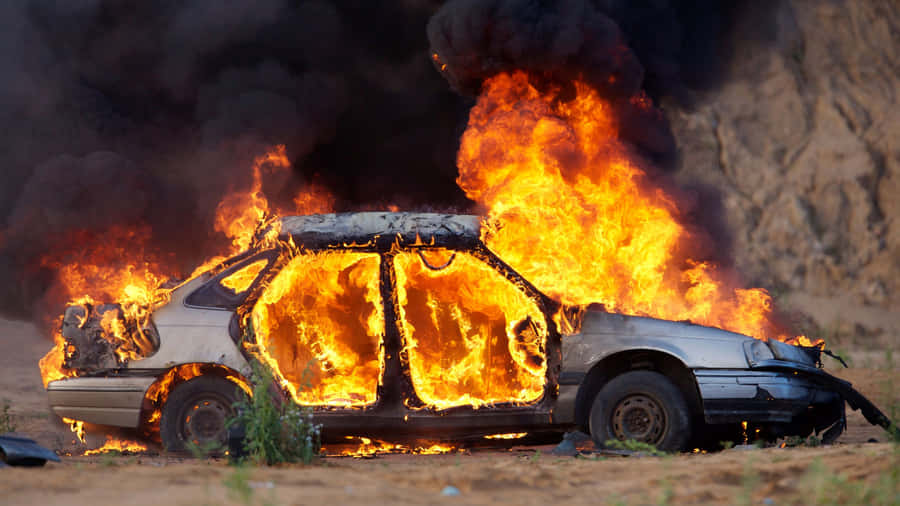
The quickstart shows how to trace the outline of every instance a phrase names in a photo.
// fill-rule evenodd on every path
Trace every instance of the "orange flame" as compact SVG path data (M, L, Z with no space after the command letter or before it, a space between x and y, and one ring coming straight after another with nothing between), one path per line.
M249 191L236 191L225 197L219 204L216 211L215 230L221 232L232 239L232 246L229 254L233 255L246 250L254 243L255 236L260 227L271 219L268 200L262 191L263 179L263 171L274 172L285 170L291 166L284 145L278 145L272 150L254 160L252 171L252 183Z
M383 305L379 285L379 256L374 253L344 253L325 252L317 254L300 254L288 263L269 284L252 311L252 322L257 338L256 354L275 371L277 378L297 402L308 405L363 406L374 402L382 368L380 348L384 333Z
M229 289L235 294L241 293L248 289L252 283L256 280L262 270L267 265L268 260L264 259L252 263L233 273L221 281L221 285Z
M322 448L322 453L326 456L341 456L359 458L371 457L381 454L392 454L403 453L421 455L428 455L448 453L458 451L463 453L463 449L451 444L434 442L427 442L416 445L411 445L399 443L394 443L363 437L348 436L345 438L350 444L339 444Z
M85 433L84 422L64 417L62 417L63 422L69 424L71 430L76 436L81 443L85 443Z
M313 184L298 193L293 200L294 206L293 214L298 215L321 214L333 212L335 201L334 197L329 191L318 185Z
M509 440L520 439L526 436L529 433L504 433L502 434L496 434L484 436L485 439L490 439Z
M122 440L116 439L107 435L107 439L103 446L99 448L85 451L83 455L87 456L113 452L123 453L127 452L132 453L142 452L147 450L147 445L134 441Z
M70 239L76 243L83 241L97 245L94 249L65 254L65 261L50 255L41 259L41 264L56 271L60 290L59 296L77 305L95 305L100 301L118 301L121 310L105 312L101 325L105 332L103 337L112 343L120 360L126 361L151 353L154 348L143 332L152 310L168 301L170 289L160 287L168 279L160 262L154 259L146 245L150 230L144 228L130 229L115 226L100 237L88 237L84 234L76 234ZM51 381L77 375L77 371L65 370L64 363L68 353L72 353L61 335L61 317L53 334L54 346L39 362L44 386Z
M406 343L411 379L416 393L426 406L441 409L464 405L479 406L505 402L530 403L540 399L543 394L546 370L543 354L547 333L543 317L537 305L507 279L480 260L461 252L449 255L443 250L428 256L402 251L395 256L400 321ZM490 293L491 297L481 297L485 293Z
M71 377L77 376L77 371L72 371L64 368L64 363L67 351L71 353L72 350L67 350L67 344L58 328L53 335L54 344L50 351L39 360L39 367L44 387L46 387L49 382ZM61 317L59 320L61 326Z
M566 304L602 303L610 311L701 323L761 338L789 339L773 321L770 295L763 289L735 289L726 280L726 273L711 263L681 257L679 253L692 239L675 201L648 178L639 161L619 139L618 126L610 105L585 83L574 82L575 97L562 101L560 88L540 92L525 72L498 75L486 81L462 139L458 157L458 183L468 196L489 209L489 221L483 229L483 239L492 250L545 293ZM649 102L642 94L635 103Z

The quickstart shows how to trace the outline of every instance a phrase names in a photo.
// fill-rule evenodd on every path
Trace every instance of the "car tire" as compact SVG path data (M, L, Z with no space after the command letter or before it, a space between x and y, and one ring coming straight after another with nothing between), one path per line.
M611 439L626 440L630 439L650 444L663 451L682 451L686 449L691 436L691 415L683 394L676 385L664 375L651 371L631 371L615 377L603 386L595 398L590 412L589 425L592 438L598 449L606 447L606 442Z
M178 385L169 396L162 410L160 421L160 438L165 449L172 452L180 452L190 448L191 444L209 451L218 444L221 449L226 447L228 433L225 422L235 413L233 405L243 393L235 383L216 376L199 376Z

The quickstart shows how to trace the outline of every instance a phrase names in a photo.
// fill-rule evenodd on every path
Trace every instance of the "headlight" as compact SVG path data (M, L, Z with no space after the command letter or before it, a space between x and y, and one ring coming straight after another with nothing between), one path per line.
M760 340L754 339L755 340L744 342L744 349L746 357L751 366L765 360L770 360L775 358L773 353L766 342Z
M778 341L769 341L769 346L774 353L777 359L786 361L795 362L811 366L815 366L816 364L812 357L801 348L797 346L792 345Z

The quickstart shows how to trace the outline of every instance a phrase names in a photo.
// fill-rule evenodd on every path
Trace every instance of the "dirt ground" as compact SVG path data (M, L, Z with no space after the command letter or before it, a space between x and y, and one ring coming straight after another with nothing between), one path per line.
M61 463L50 463L42 469L7 468L0 470L0 503L7 505L66 504L70 506L105 504L256 504L280 505L363 502L378 504L679 504L820 504L870 502L888 489L897 499L900 455L880 428L872 427L856 412L848 412L849 429L834 446L822 447L748 449L737 448L715 453L654 457L626 457L585 454L576 458L552 456L553 445L470 450L442 455L386 455L365 459L329 457L309 466L296 465L268 468L236 468L221 460L200 461L150 453L135 455L80 456L87 447L99 447L105 438L101 430L89 431L88 446L78 443L65 425L49 412L36 361L51 347L30 323L0 320L0 401L8 399L17 429L63 455ZM889 352L860 349L851 351L851 368L845 370L829 359L826 368L849 381L885 409L900 402L900 369Z

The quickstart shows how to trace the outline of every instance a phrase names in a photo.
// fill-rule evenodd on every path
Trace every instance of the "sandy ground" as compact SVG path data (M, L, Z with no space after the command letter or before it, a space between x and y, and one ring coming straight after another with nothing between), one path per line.
M878 478L900 467L900 455L880 428L872 427L856 412L849 412L849 430L831 447L801 448L733 449L716 453L655 457L580 456L576 458L551 456L552 445L469 451L440 455L386 455L368 459L328 457L313 465L238 470L221 460L198 461L157 454L79 456L85 449L49 410L36 363L51 345L29 323L0 320L0 400L8 399L19 430L64 455L62 463L34 469L8 468L0 470L0 504L18 505L55 504L79 505L118 504L276 504L367 503L380 504L546 504L551 501L563 504L813 504L835 497L829 483L840 483L842 478L829 478L827 473L837 473L861 487L874 487ZM885 352L854 350L850 369L836 369L836 362L825 364L831 372L845 378L884 408L900 401L900 356L896 362ZM91 447L100 446L105 437L98 431L87 440ZM459 495L444 495L446 487L454 487Z

